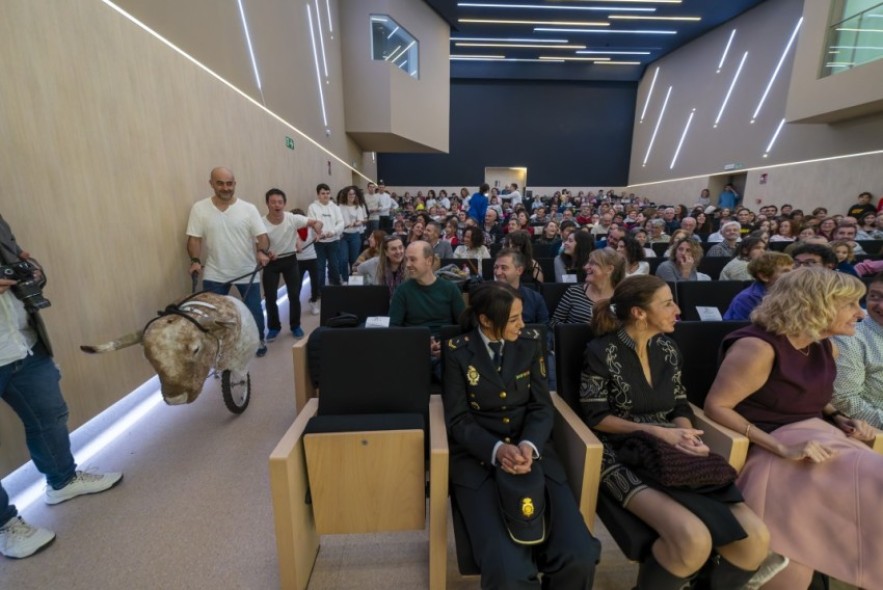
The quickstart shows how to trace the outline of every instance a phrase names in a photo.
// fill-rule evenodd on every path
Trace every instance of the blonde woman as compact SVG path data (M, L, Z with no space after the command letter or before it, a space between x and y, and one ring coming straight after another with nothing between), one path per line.
M878 587L883 577L883 512L878 508L883 487L883 458L864 443L874 438L874 431L863 421L846 416L831 404L838 351L830 336L852 336L863 312L858 303L866 288L856 277L817 267L804 267L782 275L750 317L753 325L733 332L721 343L724 359L706 400L704 409L710 418L746 436L751 444L747 461L737 481L747 504L763 519L771 534L770 549L791 559L789 566L763 587L767 590L808 588L814 569L860 588Z

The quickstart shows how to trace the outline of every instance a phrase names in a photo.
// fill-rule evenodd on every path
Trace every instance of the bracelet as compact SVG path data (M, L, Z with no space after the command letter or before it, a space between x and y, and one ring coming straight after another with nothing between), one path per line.
M745 429L744 436L750 440L749 434L752 428L753 428L753 424L749 422L748 422L746 427Z
M197 257L190 257L190 262L200 264L201 267L202 265L202 264L201 260Z

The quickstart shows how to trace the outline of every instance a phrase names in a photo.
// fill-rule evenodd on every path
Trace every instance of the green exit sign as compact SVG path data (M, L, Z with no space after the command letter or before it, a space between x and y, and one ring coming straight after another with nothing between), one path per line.
M287 148L293 150L295 149L295 145L294 140L290 137L285 136L285 144Z

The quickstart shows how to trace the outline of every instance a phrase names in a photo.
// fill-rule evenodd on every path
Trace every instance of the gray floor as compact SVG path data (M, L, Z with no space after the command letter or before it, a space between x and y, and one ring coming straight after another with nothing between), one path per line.
M290 347L295 340L284 332L265 358L255 360L251 368L253 397L250 407L240 416L231 415L222 404L218 380L209 380L200 398L190 406L172 407L161 404L86 465L99 470L123 470L127 476L120 486L109 492L50 507L38 501L24 511L26 520L57 531L58 540L44 552L25 560L0 559L0 589L39 590L60 586L69 590L140 589L278 589L278 578L267 469L268 455L294 419L293 383ZM324 537L310 585L311 590L338 589L421 589L427 586L427 537L425 532L398 534ZM626 590L633 586L637 567L624 559L603 527L597 532L605 547L594 587L601 590ZM477 578L463 578L457 573L452 545L449 549L449 589L479 588ZM304 306L303 329L315 328L317 320Z

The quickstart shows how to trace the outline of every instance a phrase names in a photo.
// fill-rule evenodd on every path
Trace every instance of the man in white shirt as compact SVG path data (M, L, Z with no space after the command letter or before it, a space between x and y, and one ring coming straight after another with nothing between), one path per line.
M256 206L235 197L236 180L232 171L223 167L217 167L211 171L210 184L214 191L214 195L194 203L191 209L186 232L188 237L187 248L191 263L189 270L191 275L203 273L203 289L223 295L228 294L233 283L236 287L245 304L251 312L257 325L261 344L256 356L263 357L267 351L264 338L264 317L261 305L260 284L253 279L257 266L264 267L269 261L269 241L266 229Z
M379 205L379 228L391 234L392 229L392 221L391 214L396 208L396 202L386 190L385 183L381 180L378 187Z
M515 183L511 183L508 188L509 188L509 192L502 196L503 200L509 202L513 210L520 204L521 204L523 199L521 194L518 190L518 185Z
M883 428L883 274L878 274L872 280L867 293L867 316L856 327L855 336L837 336L833 338L839 350L839 354L836 360L837 371L834 386L833 404L837 410L852 418L863 420L875 428Z
M314 245L317 256L319 286L319 293L324 285L327 267L328 277L332 285L341 285L341 279L339 269L340 239L344 229L344 221L339 206L330 200L331 193L330 188L327 184L321 183L316 187L317 199L309 207L307 213L308 217L322 222L322 231Z
M368 223L366 229L366 238L375 230L379 229L380 225L380 213L381 209L380 204L380 195L376 190L376 186L373 182L369 182L367 186L367 191L364 196L366 206L368 214Z
M265 303L267 318L267 343L275 340L281 330L281 326L276 298L280 276L285 280L289 302L289 320L291 331L295 338L303 337L304 333L300 326L301 309L300 302L301 277L296 256L298 236L297 230L306 227L312 228L317 234L321 232L323 222L284 211L288 199L284 192L277 188L268 190L264 198L269 212L262 219L269 238L271 262L264 268L262 275L262 286L266 296Z
M17 294L22 294L20 281L0 277L0 396L12 409L22 422L29 452L36 468L46 477L45 503L58 504L80 495L97 493L112 488L122 480L123 473L91 473L78 470L71 451L67 425L68 409L59 386L60 372L52 357L52 348L35 305L26 306ZM29 524L19 517L15 506L9 503L9 496L0 483L0 554L10 558L25 558L48 546L55 538L55 533ZM30 255L18 245L8 224L0 216L0 265L20 264L30 260ZM37 275L31 275L28 296L43 281L42 271Z

